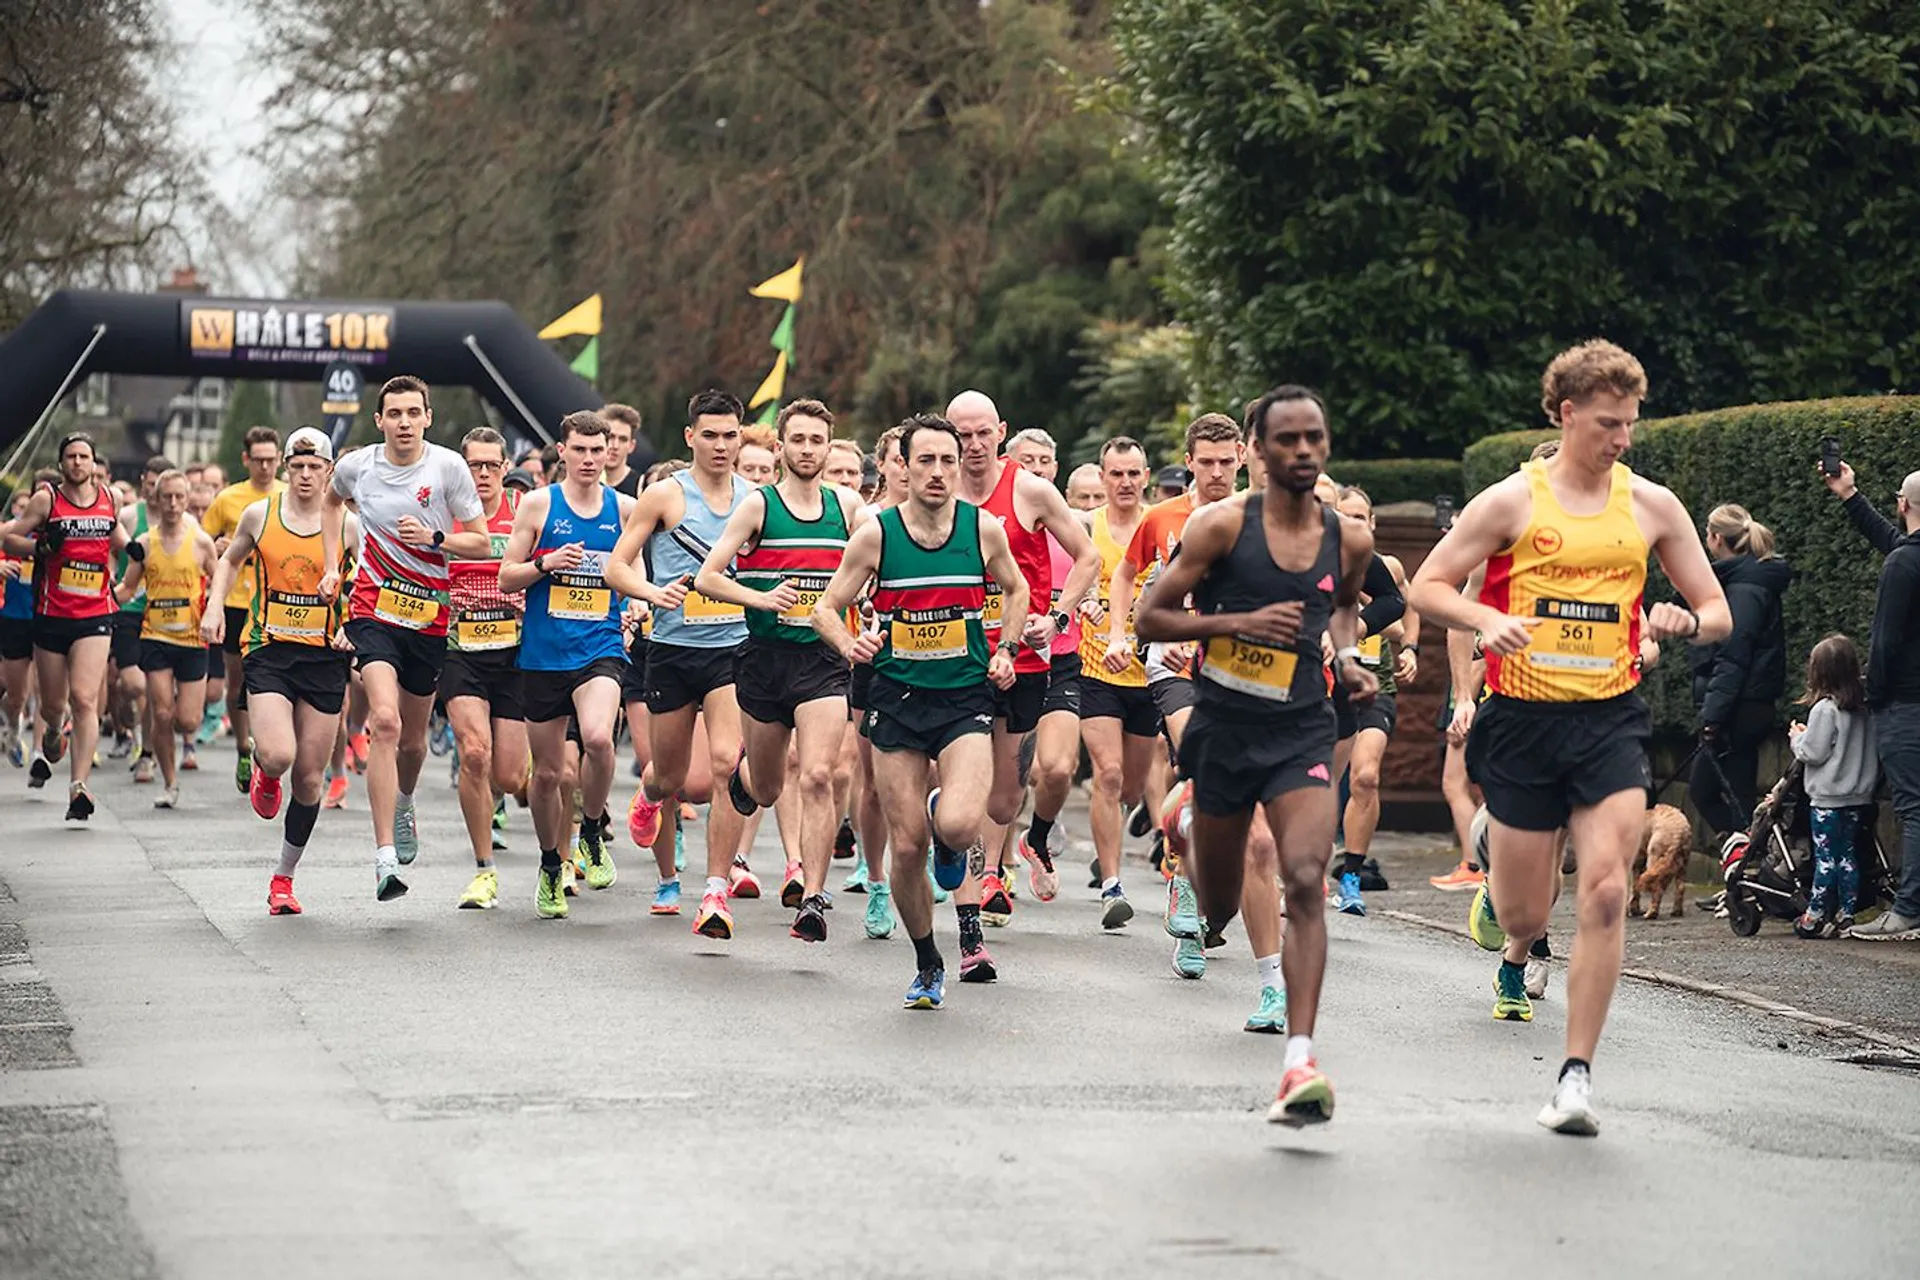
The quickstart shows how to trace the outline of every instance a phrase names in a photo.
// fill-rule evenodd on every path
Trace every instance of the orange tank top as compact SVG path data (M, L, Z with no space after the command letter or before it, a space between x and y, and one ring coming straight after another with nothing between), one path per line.
M1554 495L1544 460L1523 465L1531 497L1531 515L1518 540L1488 560L1480 601L1511 616L1540 618L1528 647L1506 658L1487 652L1487 684L1490 692L1524 701L1565 703L1603 700L1633 690L1639 682L1640 614L1650 548L1632 513L1631 471L1620 463L1613 465L1609 498L1601 512L1583 516L1569 514Z

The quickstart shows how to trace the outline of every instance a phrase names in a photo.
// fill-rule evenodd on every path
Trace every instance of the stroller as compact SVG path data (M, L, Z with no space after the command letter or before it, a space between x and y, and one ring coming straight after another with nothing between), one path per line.
M1766 917L1793 921L1805 912L1812 887L1813 862L1807 798L1803 783L1804 765L1797 759L1756 807L1748 833L1731 837L1722 853L1727 917L1732 933L1742 937L1755 935ZM1892 900L1893 884L1889 863L1877 835L1878 804L1867 805L1856 832L1856 856L1859 866L1858 915Z

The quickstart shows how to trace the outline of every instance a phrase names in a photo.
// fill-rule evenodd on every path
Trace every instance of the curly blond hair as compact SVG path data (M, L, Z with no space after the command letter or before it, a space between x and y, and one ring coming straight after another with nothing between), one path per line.
M1560 405L1567 400L1580 401L1602 391L1645 399L1648 393L1647 376L1639 360L1620 346L1604 339L1591 339L1562 352L1551 361L1542 377L1542 409L1555 426L1561 425Z

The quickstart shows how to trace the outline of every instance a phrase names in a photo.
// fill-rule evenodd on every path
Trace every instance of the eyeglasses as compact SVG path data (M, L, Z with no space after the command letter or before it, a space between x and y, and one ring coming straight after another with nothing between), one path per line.
M506 469L506 464L501 461L492 461L483 460L479 461L468 461L469 470L486 472L497 471L502 471Z

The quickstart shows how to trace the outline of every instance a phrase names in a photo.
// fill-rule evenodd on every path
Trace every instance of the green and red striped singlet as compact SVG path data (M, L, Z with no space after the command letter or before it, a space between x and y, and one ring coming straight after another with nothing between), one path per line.
M751 608L746 611L747 630L754 638L805 644L819 643L813 628L812 612L843 559L849 534L843 509L835 491L821 487L822 515L812 520L800 520L787 506L775 485L760 488L766 507L760 535L754 548L735 557L736 579L743 586L769 593L783 582L791 582L799 593L799 600L781 613Z
M872 604L885 642L872 663L877 673L918 689L953 689L975 687L985 683L989 649L981 617L988 579L979 540L979 509L966 501L956 501L952 532L942 546L927 549L916 542L905 527L900 508L889 508L878 515L882 544Z

